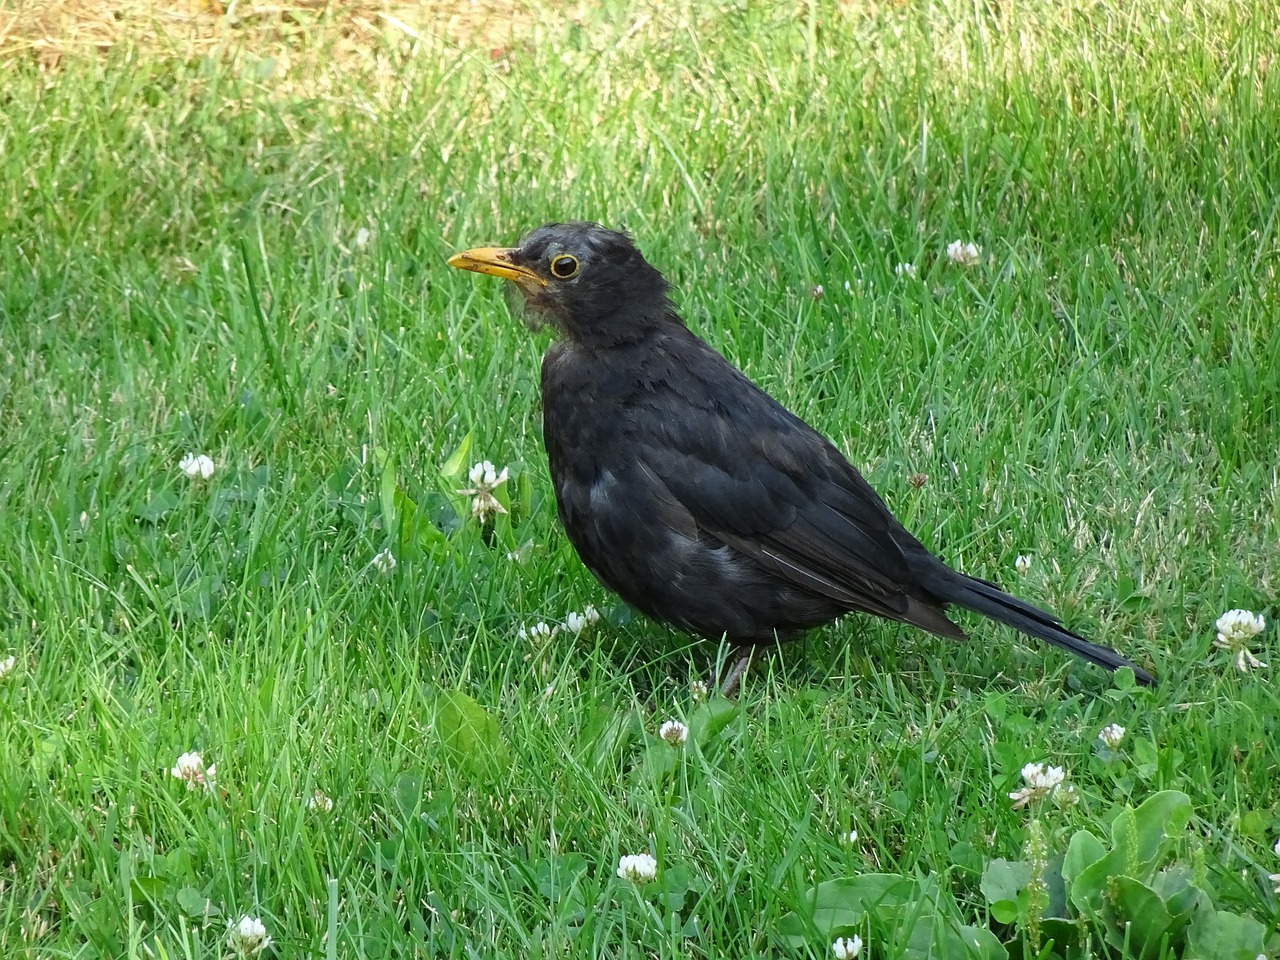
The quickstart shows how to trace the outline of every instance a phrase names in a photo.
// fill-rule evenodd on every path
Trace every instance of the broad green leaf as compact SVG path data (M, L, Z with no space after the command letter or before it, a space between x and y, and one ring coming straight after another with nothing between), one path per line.
M1178 791L1165 791L1153 795L1136 809L1127 808L1116 817L1111 827L1112 849L1095 858L1102 844L1083 831L1073 836L1064 861L1064 876L1068 879L1070 902L1085 915L1097 920L1112 882L1117 878L1126 877L1141 884L1151 881L1159 861L1165 854L1165 846L1184 830L1192 811L1190 799Z
M1198 960L1254 960L1261 955L1265 956L1266 928L1256 920L1224 911L1203 910L1196 913L1188 928L1186 957Z
M397 515L399 519L398 541L403 551L414 544L428 551L437 546L447 547L449 543L448 539L417 506L415 502L402 489L397 488L394 495Z
M1109 883L1115 878L1125 875L1127 858L1122 850L1111 850L1102 858L1083 870L1070 887L1070 899L1072 904L1086 916L1098 922L1103 922L1102 912Z
M137 900L144 900L159 907L169 883L163 878L155 876L134 876L131 881L132 896Z
M46 779L54 766L61 763L63 753L66 747L65 737L59 732L55 731L47 737L36 742L31 761L31 769L37 779Z
M849 878L833 880L821 884L816 888L814 903L816 912L852 908L862 912L873 910L885 905L898 906L911 900L917 889L917 883L914 879L895 874L868 873Z
M1102 903L1106 881L1110 874L1111 856L1099 840L1086 830L1075 832L1070 842L1064 859L1063 872L1070 902L1080 912L1091 918L1096 919Z
M1106 853L1106 849L1098 838L1088 831L1080 830L1075 833L1070 840L1063 864L1063 875L1069 886L1090 865L1103 857Z
M1164 938L1172 935L1176 925L1159 896L1147 886L1127 876L1111 878L1108 888L1104 913L1113 921L1108 925L1107 938L1114 948L1123 949L1127 942L1130 952L1139 957L1155 957Z
M451 482L456 481L463 477L468 467L472 444L472 433L468 432L463 438L457 447L448 457L440 470L442 477Z
M1068 901L1063 873L1064 856L1060 854L1050 860L1045 869L1042 879L1044 883L1047 900L1041 912L1042 918L1067 918L1071 916L1068 906Z
M652 737L645 750L642 767L646 777L656 785L662 783L678 769L684 754L684 747L680 746L674 747L658 737Z
M973 873L981 873L984 868L984 858L970 841L962 840L954 843L946 857L954 867Z
M719 696L714 696L697 707L690 716L688 722L690 738L702 748L707 747L737 715L738 707L736 703Z
M860 925L868 912L882 907L895 908L910 900L917 891L917 883L912 879L893 874L865 874L857 876L826 881L814 888L810 905L806 909L785 915L779 922L779 931L792 946L800 947L812 941L811 929L816 930L820 936L830 939L837 930L854 928Z
M1007 960L1008 951L991 931L984 928L963 926L951 916L933 911L933 904L912 904L922 909L906 908L904 924L898 931L896 942L902 945L901 956L907 960L959 960L966 957L987 960Z
M531 872L532 881L542 896L550 902L557 902L576 891L580 878L587 872L589 864L585 856L579 853L569 853L561 855L552 855L538 862Z
M955 954L954 947L951 951L944 950L943 943L946 939L946 919L938 916L933 902L914 900L898 913L902 920L892 929L891 941L901 946L902 956L908 960L926 960Z
M1028 863L1011 861L997 857L987 865L979 887L989 903L994 905L1002 901L1015 901L1018 895L1027 885L1031 878L1031 867Z
M209 917L216 917L222 915L219 907L212 903L206 895L194 887L186 886L177 891L175 898L178 905L185 915L190 918Z
M454 763L477 772L494 772L506 767L509 761L509 752L496 719L475 700L462 691L441 691L435 699L435 731L449 759Z
M181 500L174 491L166 489L153 493L149 490L146 501L135 509L135 518L148 523L157 523L163 516L176 508Z
M903 948L902 956L911 960L947 960L966 957L1006 957L1007 953L988 930L985 937L974 928L965 927L959 923L959 909L951 893L940 888L937 877L933 875L918 881L915 897L899 907L890 907L886 904L875 912L877 921L891 921L894 914L900 918L893 940Z
M523 520L533 515L533 485L530 471L523 468L515 480L516 492L515 501L518 507L519 517Z
M1114 672L1113 677L1113 683L1116 689L1123 691L1130 691L1136 689L1136 677L1131 667L1122 667Z
M406 772L397 777L394 784L393 795L399 815L406 821L416 816L425 797L422 779L418 774Z
M1162 791L1151 796L1135 810L1133 816L1136 847L1134 853L1139 863L1152 864L1161 853L1166 839L1179 837L1185 829L1193 813L1192 803L1187 795L1178 791Z
M1212 909L1212 902L1204 891L1194 885L1192 872L1189 867L1179 864L1174 864L1158 873L1150 886L1164 902L1171 916L1181 923L1187 922L1197 909L1207 910Z
M985 927L958 925L953 928L954 939L964 945L970 956L983 960L1008 960L1008 951L993 932Z
M1015 899L1010 898L988 901L992 917L998 922L1004 924L1013 924L1019 917L1019 905Z
M662 870L658 878L661 894L666 910L672 913L679 913L684 907L688 894L701 892L701 883L691 869L686 864L676 864Z
M1075 921L1061 918L1043 918L1040 923L1042 939L1042 943L1046 948L1051 942L1055 949L1051 952L1044 949L1040 956L1066 956L1066 948L1076 943L1080 935L1080 928Z
M1239 819L1238 833L1259 841L1269 837L1274 814L1271 809L1255 809L1245 812Z
M417 504L395 484L392 494L394 514L396 521L395 529L390 531L400 551L404 551L412 545L414 529L417 525Z

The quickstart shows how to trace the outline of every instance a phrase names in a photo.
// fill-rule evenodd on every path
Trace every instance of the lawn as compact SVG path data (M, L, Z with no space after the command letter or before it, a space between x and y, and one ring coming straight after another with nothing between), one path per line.
M1280 955L1280 653L1273 624L1280 610L1280 8L1259 2L771 3L654 6L606 2L477 14L233 10L190 43L121 29L112 46L0 46L0 956L11 957L816 957L894 957L1253 958ZM695 330L843 450L922 540L958 569L996 580L1158 675L1151 691L972 616L965 644L853 615L754 664L737 701L697 695L726 651L634 616L590 577L559 529L541 442L537 368L548 334L529 334L499 281L445 268L447 256L560 219L590 219L631 230ZM482 460L509 470L496 520L471 517L469 469ZM1265 632L1218 647L1214 622L1233 607L1262 615ZM658 735L667 720L686 723L687 741L671 746ZM947 256L955 240L978 248L968 264Z

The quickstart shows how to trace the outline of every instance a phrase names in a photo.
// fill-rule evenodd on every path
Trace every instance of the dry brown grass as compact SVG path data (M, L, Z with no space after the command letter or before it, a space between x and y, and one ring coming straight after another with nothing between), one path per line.
M487 49L497 56L510 45L533 35L538 20L531 5L514 0L423 0L417 3L307 0L278 3L262 3L215 0L118 0L106 4L74 0L0 0L0 66L29 57L46 70L56 70L68 58L98 56L120 47L144 56L186 58L244 49L275 58L284 70L309 56L340 58L365 55L376 42L431 42L455 47Z

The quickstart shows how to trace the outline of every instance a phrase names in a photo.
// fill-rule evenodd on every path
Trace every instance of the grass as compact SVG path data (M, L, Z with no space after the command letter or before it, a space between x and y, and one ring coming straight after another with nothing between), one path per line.
M0 950L14 957L220 957L229 918L262 916L278 956L826 957L830 937L788 946L779 932L820 881L874 871L941 878L966 920L1012 942L1022 934L990 912L979 883L988 861L1023 857L1030 818L1006 799L1029 760L1065 765L1084 802L1030 820L1100 832L1123 806L1172 788L1190 796L1197 818L1176 849L1223 909L1277 929L1280 913L1267 874L1280 870L1280 698L1268 670L1240 674L1212 644L1216 616L1234 606L1280 616L1280 279L1280 77L1273 58L1280 17L1265 4L933 3L613 7L541 12L528 38L493 54L393 29L355 53L326 58L323 17L284 60L234 45L185 57L119 44L103 59L66 57L53 73L18 58L4 67L0 151L0 655L17 661L0 686ZM536 365L546 340L526 333L495 282L443 268L446 255L564 217L626 225L672 282L689 324L858 462L908 525L958 568L999 580L1157 672L1161 687L1146 693L974 617L967 645L852 616L755 667L737 704L694 707L688 681L708 675L717 651L627 614L582 568L557 525L540 439ZM511 515L488 533L460 517L445 463L468 437L471 460L511 464ZM516 630L593 604L606 615L593 630L530 644ZM216 763L218 790L189 792L167 771L189 749ZM646 851L660 862L657 884L637 890L614 877L619 855ZM921 956L891 931L863 927L871 957ZM679 755L654 738L668 716L690 717L694 736ZM219 467L208 483L186 481L175 465L186 451L210 454ZM962 270L942 255L951 239L976 241L985 260ZM1117 756L1098 750L1095 733L1111 721L1130 731ZM1138 955L1091 935L1078 956ZM388 546L400 560L389 576L368 566ZM335 801L328 814L303 803L318 788ZM1254 649L1274 663L1274 629Z

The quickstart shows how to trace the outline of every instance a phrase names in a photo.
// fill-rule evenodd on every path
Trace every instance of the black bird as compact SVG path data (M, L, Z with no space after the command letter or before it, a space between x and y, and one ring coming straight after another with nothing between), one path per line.
M646 615L703 637L726 638L746 649L812 628L852 611L866 612L959 640L967 636L944 612L950 603L967 608L1112 670L1128 665L1140 683L1154 685L1154 677L1115 652L1067 630L1055 616L1005 592L993 583L956 572L932 554L900 524L874 490L830 442L775 401L684 324L668 297L668 284L625 234L591 223L550 223L527 234L515 248L477 248L453 255L448 265L512 280L524 296L533 326L548 322L558 336L541 362L544 437L561 523L582 561L603 584ZM745 657L725 682L730 689L747 663Z

